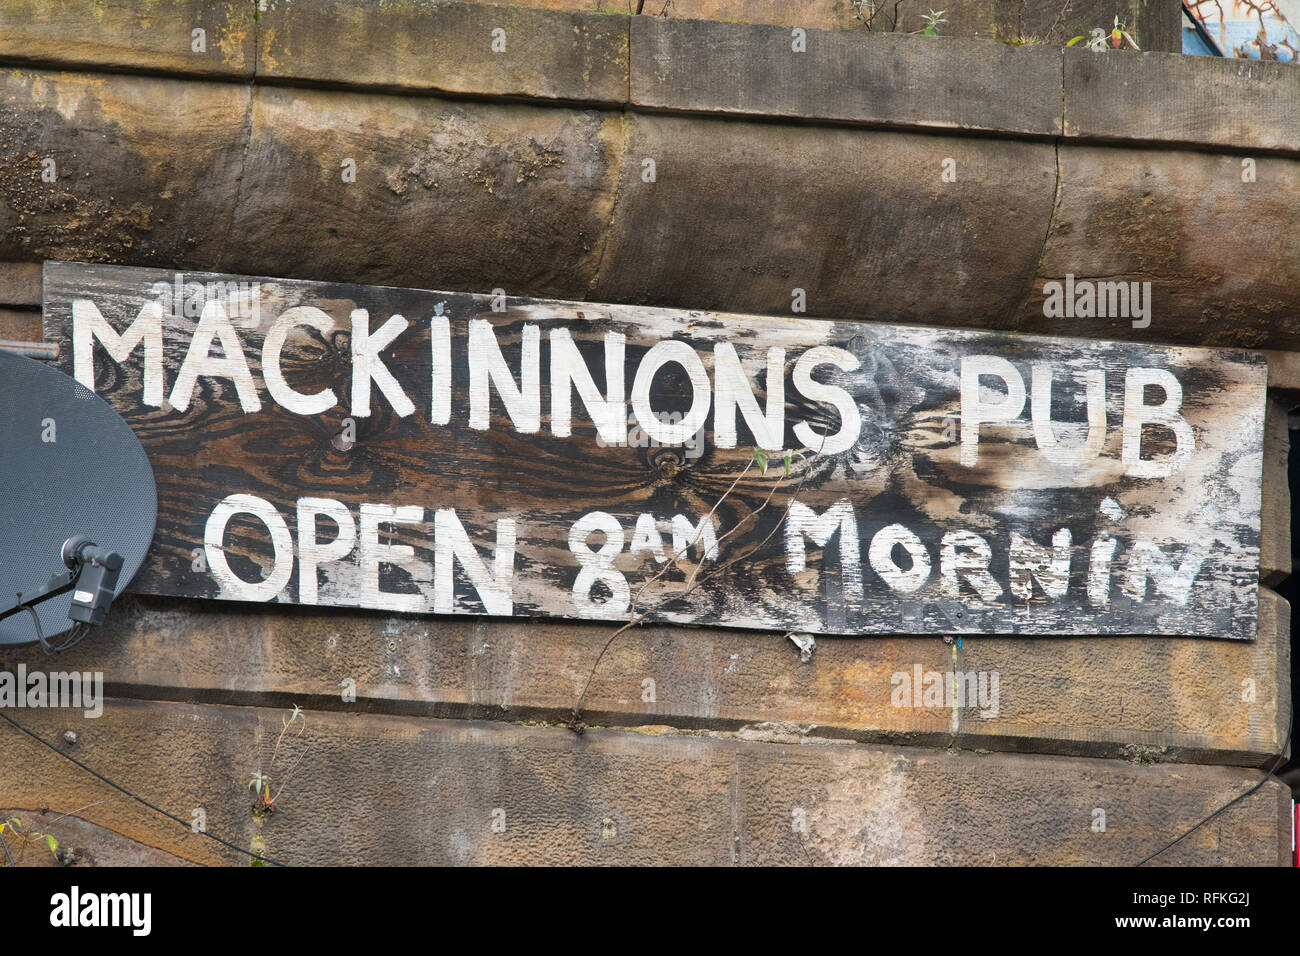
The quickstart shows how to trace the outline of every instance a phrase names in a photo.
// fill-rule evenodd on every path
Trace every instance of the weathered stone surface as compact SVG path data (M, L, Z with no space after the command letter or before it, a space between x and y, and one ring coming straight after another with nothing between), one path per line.
M482 19L489 18L515 36L523 26L534 40L554 25L576 24L588 36L628 27L596 23L641 10L641 20L715 21L843 31L857 37L920 32L928 6L921 0L900 0L871 15L839 0L812 0L795 4L782 0L626 0L517 0L503 4L435 2L431 0L393 4L351 4L344 0L260 0L154 0L132 3L91 3L80 0L12 0L0 14L0 58L46 65L156 70L201 75L251 75L255 50L269 54L259 58L257 73L349 83L362 80L353 65L379 85L436 82L405 67L428 56L428 39L475 38ZM1108 27L1117 15L1145 50L1181 51L1181 15L1176 4L1129 0L960 0L944 8L943 37L1031 38L1037 46L1047 37L1055 47L1093 27ZM573 67L561 81L568 84L592 62L563 55L564 43L530 47L534 58L561 53L550 71L534 71L520 59L512 69L467 63L456 56L430 63L430 74L451 66L460 80L487 74L490 82L532 75L544 85L554 83L562 69ZM307 39L313 62L299 68L286 65L286 35ZM383 52L360 34L382 37L398 55L390 55L387 75L378 64ZM193 31L204 30L200 44Z
M524 7L417 0L399 5L363 5L347 0L297 0L268 6L259 18L258 76L277 80L324 81L349 85L615 103L627 100L628 16L531 9Z
M285 714L282 710L109 700L97 721L50 710L22 712L23 723L48 741L76 722L76 758L184 819L203 807L209 832L244 847L261 835L267 857L292 864L598 863L602 864L937 863L1133 864L1257 781L1259 772L1221 767L1167 767L1115 761L806 743L773 743L666 733L649 726L638 732L593 730L579 738L566 729L309 712L270 762ZM0 777L0 806L48 806L190 861L239 864L239 856L129 800L8 726L0 725L0 759L24 772ZM1289 792L1270 780L1259 791L1160 857L1161 864L1283 864L1290 850ZM262 822L252 820L248 779L259 770L271 779L277 810ZM1094 832L1097 809L1105 812L1105 832Z
M1254 183L1242 183L1241 157L1189 151L1062 145L1041 142L656 114L263 86L14 70L0 74L0 162L0 256L19 261L53 258L395 284L788 315L794 288L806 290L808 315L1250 347L1297 347L1293 289L1300 287L1300 240L1287 217L1300 188L1300 160L1261 154ZM1156 303L1152 327L1134 330L1129 320L1043 320L1041 284L1069 273L1081 278L1152 280ZM55 160L57 182L42 181L45 159ZM920 44L920 38L866 39L885 44ZM343 182L348 159L356 163L356 182Z
M856 33L814 30L806 32L806 49L797 51L788 28L638 17L632 19L631 102L636 106L658 109L791 117L891 126L1011 131L1045 136L1060 134L1060 51L1043 46L1016 47L987 40ZM1018 78L1014 85L1005 81L1012 73Z
M745 864L930 865L1134 865L1259 780L1257 771L998 754L794 746L776 752L771 745L738 752L738 796L742 833L738 861ZM1290 851L1289 790L1272 779L1256 794L1164 853L1149 865L1287 865ZM809 832L796 832L799 809ZM1104 833L1092 828L1104 820Z
M306 277L349 275L358 281L479 290L499 287L538 294L581 294L590 283L613 198L619 160L620 121L616 115L574 110L257 87L255 108L247 86L146 78L11 71L0 75L0 158L12 171L0 179L0 256L133 263ZM55 160L56 183L40 179L46 157ZM355 163L355 182L344 182L344 160ZM147 112L137 108L141 101L158 104Z
M619 119L614 114L503 103L466 103L435 99L257 87L252 115L253 134L229 245L215 267L229 272L305 278L346 275L353 282L472 291L505 288L510 294L559 295L585 288L594 274L615 191L619 162Z
M1296 310L1296 289L1300 287L1300 237L1290 225L1300 186L1300 160L1261 156L1257 162L1257 182L1243 183L1239 156L1185 151L1064 145L1060 149L1060 191L1033 289L1026 298L1018 327L1025 332L1236 347L1286 349L1300 346L1300 322ZM1132 318L1045 318L1043 283L1064 280L1068 273L1087 281L1150 281L1153 298L1148 328L1134 329Z
M147 5L90 5L74 0L19 0L0 13L0 60L52 67L158 71L197 76L262 77L277 81L615 104L628 100L629 56L638 61L638 96L649 106L816 117L844 121L1056 133L1062 128L1060 42L1118 17L1129 24L1146 49L1180 50L1177 6L1132 0L1096 0L1062 10L1058 0L968 0L946 12L942 38L917 36L925 9L906 0L887 14L903 18L889 34L882 18L868 28L842 4L789 7L766 0L691 0L670 18L577 11L569 0L502 6L429 0L375 7L338 0L299 0L260 6L229 0L156 0ZM1157 63L1156 83L1144 58L1066 50L1073 95L1071 135L1200 142L1201 133L1234 146L1295 147L1296 124L1284 114L1290 75L1281 64L1267 64L1281 81L1266 91L1263 112L1253 109L1259 86L1249 69L1170 57ZM1049 36L1054 42L996 46L971 39ZM807 54L791 51L793 27L812 31ZM494 30L504 31L505 49L493 49ZM1205 90L1217 108L1202 109ZM1018 76L1016 84L1002 82L1009 71ZM744 22L716 23L689 16ZM1184 107L1166 110L1170 97Z
M128 596L117 600L108 623L58 660L61 667L102 671L116 694L226 703L304 702L319 708L346 708L340 693L351 685L361 709L434 716L567 721L590 675L583 717L589 725L668 724L688 729L730 731L770 724L827 737L1106 756L1142 753L1153 759L1260 765L1280 749L1286 731L1290 674L1289 605L1270 590L1260 590L1260 636L1253 642L1127 637L1046 638L964 637L960 648L937 637L820 638L809 662L801 664L796 646L779 634L644 626L622 634L592 669L614 628L606 625L392 616L356 611L257 608ZM998 674L996 707L897 706L895 674L913 677L918 666L925 672ZM38 645L4 650L4 666L47 667ZM1254 701L1242 700L1246 680L1253 682Z
M1300 151L1300 119L1294 106L1300 99L1300 74L1285 63L1148 53L1137 55L1096 55L1085 49L1075 48L1064 50L1065 136L1091 139L1152 140L1241 149Z
M1128 27L1142 49L1181 52L1182 13L1178 4L1145 0L1075 0L1067 5L1063 0L952 0L944 5L941 33L946 37L982 37L1012 41L1022 36L1038 44L1048 37L1059 46L1075 35L1087 35L1092 27L1109 28L1116 17ZM728 21L746 24L770 24L792 28L844 30L857 35L879 35L892 30L917 33L924 27L924 15L934 7L923 0L902 0L897 4L883 4L869 27L850 4L839 0L722 0L647 0L642 7L643 17ZM590 9L591 0L515 0L530 6L569 9ZM638 5L636 0L603 0L601 8L634 12ZM862 9L862 17L870 17L869 9Z
M254 68L255 0L149 0L145 2L90 2L86 0L6 0L0 7L0 58L96 69L111 68L135 71L166 71L197 75L251 76Z
M0 308L0 339L30 342L42 342L43 334L40 311Z
M807 290L811 315L1294 349L1300 249L1291 220L1300 177L1294 157L1258 156L1256 183L1241 182L1243 150L1297 151L1292 75L1270 65L1067 52L1065 134L1059 165L1049 143L575 110L564 102L619 99L617 70L599 57L632 23L531 47L507 23L508 60L472 62L475 17L459 13L444 74L411 33L398 61L345 28L266 68L284 87L15 70L0 72L0 259L0 306L37 304L39 258L79 259L320 278L786 313L793 287ZM77 756L182 816L205 806L210 829L246 846L259 830L287 862L1132 863L1254 783L1253 771L1147 762L1174 760L1261 766L1282 743L1290 700L1289 606L1266 589L1255 643L1150 639L823 639L806 665L787 639L741 632L647 628L623 634L599 663L584 710L591 725L669 725L740 740L657 731L567 730L431 720L427 716L566 719L610 628L301 612L122 598L110 621L57 665L104 671L119 695L205 700L174 705L117 699L98 723L60 712L16 712L49 740L75 726ZM0 59L247 78L252 37L207 28L207 56L190 52L186 10L251 12L252 6L158 0L152 25L117 7L19 0L0 13ZM0 803L28 814L89 862L239 862L235 855L130 801L0 723ZM1280 863L1290 850L1286 791L1273 781L1160 858L1162 863ZM820 105L750 72L732 50L731 66L757 85L738 89L705 63L648 109L834 112L832 123L888 123L830 83ZM1127 320L1044 322L1041 282L1066 274L1155 281L1153 326L1135 331ZM407 715L309 714L309 748L269 822L250 820L247 778L265 762L291 702ZM998 709L893 706L894 674L926 670L998 673ZM934 126L934 110L961 119L962 74L937 69L904 123ZM296 90L291 83L356 84L547 100L540 105ZM1276 416L1263 515L1276 534L1263 576L1278 581L1285 554ZM887 741L1127 758L1131 761L884 748ZM1232 148L1232 156L1083 145L1095 139ZM849 39L945 56L948 42L844 35ZM750 20L766 0L679 2ZM23 330L33 311L0 311L0 338ZM31 648L3 653L4 664L51 665ZM1053 1L1026 5L1026 33L1033 17L1056 15ZM942 159L957 160L957 182L941 183ZM43 158L56 159L58 181L41 181ZM1107 810L1107 832L1092 832L1094 809ZM785 27L799 9L768 4ZM1048 59L1042 51L997 51L996 56ZM506 832L491 832L493 809L506 811ZM357 704L338 699L347 680L356 681ZM357 162L355 184L339 175L345 158ZM656 182L642 181L645 158L656 160ZM835 68L855 68L849 46Z
M1116 17L1143 50L1181 53L1183 16L1179 4L1152 0L1089 0L1067 3L1062 0L993 0L993 19L996 37L1013 39L1019 34L1040 41L1049 37L1055 45L1062 46L1074 36L1089 36L1092 28L1103 28L1108 34ZM1124 43L1123 50L1103 55L1127 55L1132 48Z
M250 90L242 84L103 75L0 70L0 227L0 258L27 260L50 258L86 261L128 261L169 266L218 260L230 226L245 144ZM47 170L54 170L54 183L41 178Z
M10 831L5 834L8 847L13 856L15 865L22 867L97 866L101 867L190 865L186 860L152 846L126 838L108 828L87 822L74 815L42 808L0 808L0 822L16 817L20 821L19 834ZM50 850L43 838L46 834L57 841L56 850Z
M40 307L42 300L42 264L38 262L2 262L0 266L0 305L11 306L27 306Z
M1273 350L1261 350L1266 357L1268 364L1268 389L1290 392L1300 391L1300 352ZM1286 396L1288 400L1296 396Z
M1029 290L1050 215L1055 184L1055 159L1052 145L853 129L754 124L667 115L629 115L626 160L607 253L588 299L789 315L794 288L806 290L808 315L852 320L909 321L935 325L986 326L1012 314ZM943 160L954 159L958 182L942 182ZM645 182L646 160L654 160L655 182Z
M1291 516L1291 499L1289 481L1289 466L1290 444L1288 419L1291 403L1282 400L1276 395L1271 395L1266 408L1264 446L1264 460L1261 505L1261 580L1270 587L1277 587L1292 573Z
M1220 641L1153 640L1125 638L1011 640L982 638L964 639L951 670L998 673L1001 695L997 716L985 718L977 709L956 710L960 731L971 746L1092 754L1117 754L1152 760L1204 760L1261 766L1283 748L1291 699L1290 605L1272 591L1260 588L1260 629L1255 642L1231 647Z

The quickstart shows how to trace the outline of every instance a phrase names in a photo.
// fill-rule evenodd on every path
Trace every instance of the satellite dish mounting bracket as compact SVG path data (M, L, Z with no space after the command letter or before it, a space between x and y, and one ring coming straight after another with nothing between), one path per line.
M75 588L89 567L87 587L75 591L69 614L70 618L82 623L97 624L102 622L112 601L123 560L117 553L100 549L94 542L83 536L76 536L65 541L61 549L61 557L68 570L56 574L29 599L24 600L22 592L17 593L17 603L0 613L0 621L23 611L30 611L36 605L65 593Z

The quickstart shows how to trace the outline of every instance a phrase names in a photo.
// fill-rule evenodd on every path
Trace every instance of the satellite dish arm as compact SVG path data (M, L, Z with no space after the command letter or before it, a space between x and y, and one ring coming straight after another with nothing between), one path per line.
M76 585L81 573L81 565L72 570L58 573L52 576L47 584L41 588L31 597L25 600L20 592L17 596L18 600L16 604L9 608L0 612L0 621L67 592Z
M82 536L66 539L61 549L61 559L69 570L53 575L47 583L26 601L19 592L16 604L0 613L0 621L71 590L77 585L86 569L90 568L89 579L86 588L75 592L69 615L71 619L85 623L98 624L102 621L113 598L123 561L119 554L99 548L97 544Z

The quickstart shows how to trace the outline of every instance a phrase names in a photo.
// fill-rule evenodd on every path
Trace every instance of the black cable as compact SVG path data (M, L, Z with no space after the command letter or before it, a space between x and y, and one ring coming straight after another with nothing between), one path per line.
M1284 759L1290 743L1294 722L1294 706L1291 708L1286 736L1280 751L1270 768L1258 782L1247 790L1207 816L1166 845L1137 864L1139 868L1167 850L1232 806L1254 793L1271 778Z
M35 628L38 640L47 654L50 653L50 647L47 643L44 637L38 614L31 605L21 603L21 594L18 595L19 603L17 607L22 610L26 610L31 615Z
M113 788L150 809L194 832L206 837L239 853L272 865L282 867L287 865L267 857L251 852L204 830L194 831L190 823L166 811L135 794L99 773L21 725L0 710L0 718L42 745Z
M56 646L46 639L37 612L31 604L22 603L20 594L18 594L19 603L15 605L16 609L26 611L31 615L36 632L37 638L44 652L48 655L58 654L75 646L83 640L89 629L88 625L81 623L75 624L69 633L69 637L60 644Z
M80 643L89 632L90 625L83 623L78 623L69 631L69 637L62 643L56 646L52 645L46 648L46 654L57 654L68 650Z
M46 639L37 613L32 605L21 603L21 593L16 609L27 611L31 615L39 642L46 655L54 655L70 649L80 643L89 631L89 625L82 623L77 623L70 629L68 638L58 645L54 645Z

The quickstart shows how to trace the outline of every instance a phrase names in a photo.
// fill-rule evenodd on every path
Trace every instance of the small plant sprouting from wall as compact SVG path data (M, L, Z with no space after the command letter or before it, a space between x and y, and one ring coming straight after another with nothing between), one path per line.
M18 817L12 816L0 823L0 838L5 838L5 845L7 854L11 845L18 847L19 855L13 862L14 866L20 864L28 846L35 846L43 852L48 851L60 865L69 865L72 861L71 855L65 851L61 850L59 842L53 835L29 830ZM8 863L10 859L2 861Z
M1111 48L1120 49L1125 40L1134 51L1140 51L1140 48L1129 32L1126 24L1115 17L1111 31L1107 31L1100 28L1093 28L1087 38L1082 35L1074 37L1064 45L1070 47L1086 39L1088 49L1094 52L1106 52L1108 42Z
M863 24L869 32L895 32L900 29L902 21L906 14L905 10L900 13L900 8L904 7L909 0L850 0L851 16Z
M255 800L251 812L255 819L264 819L274 813L277 800L283 792L288 779L301 760L305 750L301 751L291 767L279 777L279 786L272 792L272 773L287 736L294 742L302 736L306 721L304 713L300 707L294 705L288 715L282 718L282 729L277 737L266 772L259 770L252 774L248 783L248 789L253 793ZM290 736L289 731L296 726L297 732Z
M308 749L300 745L296 759L282 772L276 772L277 762L283 767L282 751L286 754L301 738L306 726L306 718L302 709L295 704L286 716L282 716L282 727L276 739L271 755L264 772L261 768L252 773L247 783L247 789L255 796L250 811L252 818L259 828L276 810L277 804L294 772ZM265 836L259 831L252 838L249 847L253 866L266 866L265 862L257 858L266 855L267 846Z
M871 33L908 33L927 36L940 36L949 19L945 17L948 9L922 12L919 7L913 6L914 0L850 0L850 15ZM1093 28L1088 36L1080 35L1067 40L1064 34L1065 20L1071 9L1073 0L1064 0L1048 30L1042 36L1027 34L1024 24L1027 0L1021 0L1016 10L1015 25L1005 33L1000 33L993 38L1010 45L1063 45L1069 47L1086 40L1088 48L1096 52L1105 51L1108 41L1112 48L1118 49L1126 42L1134 50L1140 49L1132 36L1130 28L1116 17L1112 29ZM912 23L918 18L921 22L919 29L908 30L903 27L913 12Z
M921 15L926 24L921 31L923 35L932 36L936 36L941 34L940 25L949 22L943 15L947 10L936 11L931 9L927 14Z

